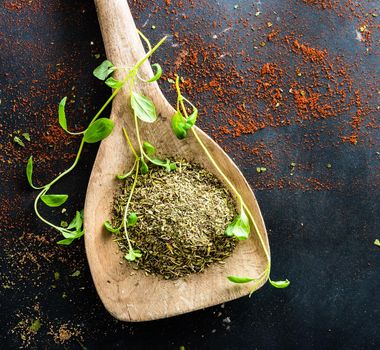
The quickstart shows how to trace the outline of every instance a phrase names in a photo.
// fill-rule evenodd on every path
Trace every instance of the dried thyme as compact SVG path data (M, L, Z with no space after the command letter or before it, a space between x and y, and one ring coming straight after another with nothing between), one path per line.
M163 167L153 167L147 174L139 176L132 199L129 205L131 212L136 213L138 220L137 224L129 228L129 238L133 246L141 252L141 257L134 261L135 268L142 269L148 273L160 275L167 279L173 279L202 271L213 262L221 262L231 254L238 240L234 237L226 237L225 232L228 225L236 215L235 203L229 192L224 186L214 175L199 167L185 162L178 162L176 171L167 172ZM114 228L121 225L125 208L134 178L130 176L125 182L122 189L115 197L112 223ZM129 247L125 239L117 239L119 244L123 251L128 252Z

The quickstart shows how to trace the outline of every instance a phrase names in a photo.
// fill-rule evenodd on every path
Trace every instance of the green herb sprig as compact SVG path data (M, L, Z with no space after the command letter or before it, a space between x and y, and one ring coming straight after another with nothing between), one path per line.
M240 240L244 240L248 239L250 232L250 222L253 224L255 232L258 237L267 259L267 266L263 273L258 278L254 278L242 276L227 276L228 280L234 283L246 283L255 282L251 289L251 294L255 291L260 284L262 284L265 279L269 280L270 284L276 288L286 288L290 284L289 280L281 281L274 281L270 279L271 259L269 252L262 236L261 235L254 218L239 192L236 188L224 173L211 154L199 136L194 126L198 115L198 111L192 103L182 95L179 83L180 79L178 75L176 78L177 104L176 111L171 120L171 125L173 133L181 140L187 137L189 129L213 165L217 170L221 176L231 189L237 198L240 205L240 213L228 226L225 233L228 236L234 236ZM189 116L184 101L191 106L192 112Z
M141 60L132 68L128 71L126 81L128 81L129 86L130 104L133 111L133 115L135 131L137 138L138 148L136 150L131 141L125 127L122 128L126 140L135 158L132 168L124 174L120 174L115 177L121 180L125 180L128 176L133 176L133 181L127 202L124 211L123 220L119 227L114 228L109 221L104 222L104 227L110 232L116 234L121 234L122 230L128 245L128 252L125 256L125 260L132 261L142 257L142 253L138 250L133 248L132 243L128 234L128 227L132 227L136 224L138 219L136 213L128 211L131 201L138 179L139 174L143 175L149 173L149 163L163 167L168 171L176 170L176 164L167 159L160 159L155 156L156 149L150 142L141 140L139 128L139 122L154 123L157 119L157 114L155 106L152 100L148 97L134 90L136 78L146 83L152 83L156 81L161 77L162 69L158 64L151 65L156 71L153 77L148 79L143 79L138 73L138 69L146 60L164 41L166 38L165 36L156 46L152 48L151 44L147 38L138 30L139 34L145 42L149 50L145 58ZM98 72L101 78L106 79L108 75L114 71L111 61L106 61L99 67ZM120 83L109 78L105 81L107 85L112 87Z
M58 121L63 130L69 134L82 137L75 159L71 166L48 183L42 186L35 186L32 179L33 171L33 156L28 159L26 170L26 175L29 185L34 189L40 191L34 202L34 210L38 218L47 225L55 229L61 233L64 238L56 243L63 245L69 245L76 239L82 237L84 233L83 226L83 211L77 211L75 217L67 227L56 225L42 216L38 209L40 202L50 207L58 207L65 203L68 198L68 194L50 194L51 188L61 179L72 171L78 163L84 147L85 143L95 143L104 139L110 135L114 127L114 122L107 118L100 118L101 114L128 81L132 87L136 77L141 79L138 73L139 69L166 39L166 36L153 47L149 44L149 50L143 58L139 60L133 68L129 70L125 78L120 81L108 76L115 71L124 69L126 68L117 67L107 60L103 62L93 71L93 75L99 79L105 81L105 84L114 89L111 95L95 115L85 130L78 132L73 132L68 129L65 108L67 97L65 97L60 101L58 109ZM156 118L154 105L149 99L135 92L134 97L140 107L137 113L137 107L134 108L136 114L141 118L145 111L145 118L152 121ZM155 64L156 74L146 81L153 82L160 78L162 70L158 64ZM147 40L143 34L139 32L140 35L146 42ZM131 217L127 217L127 221L132 222ZM134 255L138 257L138 251Z
M139 68L145 63L165 40L166 36L153 47L144 35L139 31L137 31L148 47L146 55L135 64L133 68L117 67L108 60L103 61L93 72L94 76L103 81L108 86L115 90L95 115L86 129L79 132L73 132L68 129L65 111L66 96L60 101L58 109L58 120L61 127L69 134L82 137L75 159L72 165L46 185L40 186L35 186L32 181L33 167L33 157L29 158L26 169L27 180L32 188L40 191L34 202L34 210L41 221L59 231L64 237L58 244L68 245L83 235L83 211L77 211L72 223L58 226L50 222L41 215L38 208L40 202L50 207L58 207L64 204L68 198L68 194L50 194L51 187L74 169L80 158L85 143L96 143L108 137L114 128L113 120L99 117L125 84L129 85L130 104L133 111L135 133L137 137L138 148L134 147L125 128L122 128L126 140L135 158L132 168L124 174L117 175L118 179L123 180L130 176L134 177L123 215L122 223L116 229L108 220L104 224L105 228L112 233L121 234L122 230L128 245L128 251L124 258L130 262L142 257L140 250L134 249L128 234L128 228L137 224L138 220L137 214L128 210L140 174L144 176L149 170L149 164L163 167L168 171L175 170L176 164L167 159L164 160L156 157L156 148L150 142L141 140L139 129L139 122L154 123L157 119L157 112L152 99L134 90L136 78L148 84L154 82L161 78L162 68L157 64L151 65L155 70L154 76L146 80L139 75ZM221 169L210 153L198 134L197 130L193 127L196 123L198 115L198 108L182 95L179 84L180 79L178 75L175 82L177 93L177 99L176 112L171 119L171 127L178 139L184 139L191 132L211 162L234 193L240 205L240 213L228 226L225 232L227 236L233 236L241 240L246 240L249 236L251 229L250 224L252 223L268 261L265 271L257 278L238 276L227 276L232 283L254 283L251 290L252 294L264 280L268 278L271 285L277 288L285 288L289 285L290 281L274 281L270 279L271 258L267 247L251 212L243 200L241 195ZM127 72L123 80L116 80L111 74L118 70L123 70ZM189 113L187 107L192 111Z

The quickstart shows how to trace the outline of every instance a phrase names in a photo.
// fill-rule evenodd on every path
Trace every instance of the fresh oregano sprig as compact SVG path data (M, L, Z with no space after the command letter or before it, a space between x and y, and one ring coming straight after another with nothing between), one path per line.
M179 84L179 77L177 75L175 85L176 83L177 96L176 113L172 117L171 122L171 126L174 133L178 139L183 139L187 136L188 130L192 128L195 124L197 119L198 114L198 110L189 100L182 96ZM190 116L188 113L184 102L188 103L192 109Z
M234 236L240 240L245 240L249 237L250 231L250 221L252 222L255 231L258 237L267 259L267 266L263 273L258 278L254 278L242 276L228 276L227 278L234 283L246 283L255 282L251 289L251 295L255 290L267 277L272 286L279 288L286 288L290 283L287 279L284 281L274 281L270 279L271 259L269 252L256 224L254 217L245 203L240 193L224 173L211 154L199 136L194 126L198 115L198 111L192 103L182 95L179 83L180 79L177 75L176 79L177 101L176 113L172 116L171 123L172 130L178 139L184 139L187 135L190 129L199 144L213 165L217 170L223 179L231 189L237 198L240 205L240 212L228 226L226 232L226 236ZM188 103L192 108L192 112L189 116L184 102Z
M138 220L136 213L128 211L130 204L138 179L139 174L143 175L149 172L149 163L166 168L167 171L174 170L177 166L168 159L163 160L155 157L156 149L150 142L141 140L139 129L139 122L154 123L157 119L157 114L155 106L152 100L134 89L136 78L146 83L151 83L156 81L161 77L162 69L157 63L151 66L155 68L156 72L152 78L145 79L140 76L138 71L141 66L146 60L163 42L167 38L165 37L153 48L147 38L140 32L138 32L147 45L149 51L144 58L139 61L133 68L123 68L128 70L126 81L128 81L130 100L130 104L133 111L133 116L136 136L137 136L138 149L136 150L130 139L126 129L123 126L123 131L126 141L130 148L135 158L132 168L124 174L117 175L117 179L124 180L128 177L133 175L133 181L124 211L123 219L119 227L114 228L108 220L104 224L105 228L112 233L116 234L120 234L123 228L123 233L128 245L128 251L124 258L129 261L134 261L142 256L141 252L133 247L128 234L128 228L136 224ZM98 71L100 77L104 80L113 70L111 61L106 61ZM118 81L108 78L105 82L109 87L113 84L118 84Z
M68 198L67 194L48 194L52 186L69 173L75 168L80 158L85 143L95 143L104 139L112 132L114 126L114 122L107 118L99 118L101 114L119 92L126 82L133 81L138 74L138 71L142 64L153 54L166 38L166 36L152 48L149 43L149 52L131 69L123 80L120 81L108 76L115 71L122 68L117 67L107 60L101 63L93 72L94 76L101 80L104 80L107 85L114 89L113 93L95 115L86 129L79 132L73 132L68 130L65 108L67 97L65 97L60 101L58 109L58 120L60 125L64 131L72 135L81 135L82 137L75 159L72 165L47 184L40 186L35 186L32 181L33 167L33 157L31 156L27 162L26 173L28 182L32 188L40 191L34 202L34 209L37 216L44 223L60 232L64 238L56 243L66 245L72 244L73 240L80 238L84 234L83 227L83 211L77 211L75 217L67 227L59 226L54 224L42 216L38 209L40 201L50 207L58 207L65 203ZM156 75L147 81L155 81L160 77L162 70L157 63L155 66L157 70ZM130 223L134 221L133 216L128 218Z
M64 239L57 242L58 244L67 245L71 244L74 240L79 238L84 234L83 227L83 211L77 211L75 216L71 223L66 227L58 226L52 223L42 216L38 208L40 200L46 205L50 207L58 207L64 204L68 198L68 194L48 194L52 186L69 173L75 168L79 160L85 143L95 143L107 137L112 131L114 124L112 120L105 118L97 119L100 115L99 111L85 130L79 133L73 133L68 131L64 108L65 108L66 97L61 100L59 107L59 122L63 129L71 134L82 135L82 139L73 164L50 182L42 186L35 186L32 181L33 167L33 157L31 156L28 161L26 169L27 180L32 188L40 191L34 202L34 209L36 214L39 219L49 226L57 230L63 235ZM104 105L101 109L105 109Z

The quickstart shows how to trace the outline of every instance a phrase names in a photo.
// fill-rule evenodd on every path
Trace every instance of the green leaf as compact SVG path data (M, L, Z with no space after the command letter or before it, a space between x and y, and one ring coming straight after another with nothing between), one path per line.
M72 277L76 277L80 276L80 270L77 270L70 275Z
M156 158L149 158L149 160L152 164L166 168L167 171L169 172L176 169L176 165L175 163L171 163L169 159L163 160Z
M375 239L374 243L375 245L380 247L380 240L379 239Z
M267 171L268 170L264 167L257 167L256 169L257 173L262 173Z
M169 160L164 161L160 159L156 158L152 158L150 161L152 162L150 163L156 164L154 165L165 167L169 164Z
M154 105L151 99L138 93L132 91L131 98L131 105L137 117L141 120L145 122L151 123L156 121L157 117L156 110Z
M13 141L22 147L25 147L25 145L23 141L22 141L20 137L16 136L15 135Z
M287 279L284 281L272 281L270 278L269 280L270 284L276 288L277 288L281 289L286 288L290 285L290 281Z
M37 320L34 320L29 328L30 331L34 333L36 333L40 330L41 326L41 324L40 320L36 319Z
M238 238L240 240L244 240L248 238L250 231L249 219L248 218L245 212L244 208L242 208L240 215L237 216L228 226L226 230L226 235L229 236L234 236Z
M69 231L66 229L61 229L60 231L65 238L70 239L77 239L83 236L84 235L84 231L83 230Z
M64 239L57 242L57 244L62 245L70 245L73 241L75 239L71 239L67 238L68 239Z
M106 60L105 60L96 68L94 69L93 74L94 76L100 80L105 80L116 68L110 61Z
M176 169L176 164L174 163L172 163L168 160L167 160L164 166L166 168L167 172L169 172ZM174 169L173 167L174 164Z
M33 164L33 159L31 155L28 160L26 170L26 174L29 185L33 188L35 187L32 182Z
M63 130L68 131L67 126L67 124L65 112L65 106L67 98L68 97L64 97L60 102L59 104L58 113L59 123Z
M111 120L107 118L101 118L97 120L92 124L86 130L84 134L84 141L88 143L95 143L104 139L110 135L114 127L114 122Z
M178 139L183 139L187 136L186 123L185 119L182 115L180 111L177 111L172 117L171 122L171 126L174 133Z
M244 283L248 283L255 280L254 278L245 277L233 276L227 276L228 280L234 283L238 283L240 284Z
M114 89L122 87L123 83L122 81L117 80L112 77L109 77L105 82L106 85Z
M127 225L130 227L133 227L137 222L138 218L136 213L135 212L131 212L128 217L127 221Z
M68 195L62 194L53 194L51 195L43 195L42 194L41 199L47 206L52 207L57 207L65 203L68 198Z
M141 258L142 255L140 250L137 250L133 249L129 251L124 257L125 259L129 261L133 261L137 259L137 258Z
M162 70L161 66L157 63L156 63L152 65L152 68L156 67L156 72L153 77L146 81L149 83L156 81L160 78L162 74Z
M143 144L143 148L145 152L148 156L151 156L155 154L156 150L156 149L153 145L146 141Z
M141 165L140 163L140 170L141 174L147 174L149 172L149 168L148 166L142 158L140 161Z
M68 227L68 223L66 221L62 220L60 224L61 227L63 228L67 228Z
M83 210L81 211L76 211L76 214L73 220L72 220L67 228L67 230L71 230L71 229L75 228L76 231L80 231L82 229L83 221Z
M120 180L124 180L125 179L132 174L128 173L125 173L127 174L123 174L119 175L121 174L116 175L116 178Z
M195 125L197 118L198 114L198 110L197 108L193 108L193 112L192 113L186 120L186 124L185 128L188 129L189 129Z
M31 140L29 133L22 133L22 135L29 143Z
M116 175L116 178L120 180L126 179L128 176L132 175L133 171L134 173L134 169L136 165L137 164L134 164L131 170L128 172L124 174L120 174Z
M72 240L78 239L84 235L84 232L82 228L83 224L83 211L77 211L75 216L67 228L62 228L59 230L61 233L65 238L65 239L58 241L57 244L64 245L69 245L74 241Z
M114 228L111 223L108 220L104 222L104 226L106 229L108 231L112 233L116 234L120 233L120 229L118 228Z

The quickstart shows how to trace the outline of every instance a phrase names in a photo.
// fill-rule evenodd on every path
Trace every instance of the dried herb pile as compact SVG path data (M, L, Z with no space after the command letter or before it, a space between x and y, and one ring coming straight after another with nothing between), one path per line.
M148 173L139 177L130 206L131 211L135 212L138 218L137 223L128 229L128 233L133 246L142 252L142 256L133 262L134 266L151 274L161 275L166 279L175 279L189 274L203 271L207 266L214 262L221 262L232 254L237 238L226 236L225 232L228 225L236 215L235 202L226 188L214 175L199 167L185 162L178 162L176 171L169 172L160 167L152 167ZM116 227L120 225L123 219L123 213L133 181L133 177L129 177L125 182L122 189L115 197L112 225ZM117 240L123 251L128 251L128 247L124 239Z

